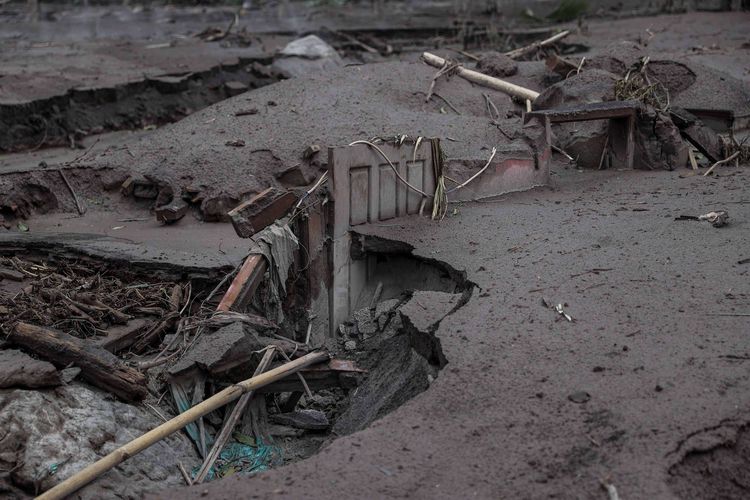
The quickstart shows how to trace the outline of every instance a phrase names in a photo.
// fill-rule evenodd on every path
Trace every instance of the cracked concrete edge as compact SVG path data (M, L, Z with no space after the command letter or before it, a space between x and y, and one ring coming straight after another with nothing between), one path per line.
M188 252L160 248L126 239L93 234L77 233L56 234L42 233L36 234L6 233L0 235L0 253L17 252L31 253L36 252L57 255L67 254L127 265L133 268L145 271L155 271L179 274L190 274L213 278L231 271L240 261L235 262L227 256L221 257L207 253Z

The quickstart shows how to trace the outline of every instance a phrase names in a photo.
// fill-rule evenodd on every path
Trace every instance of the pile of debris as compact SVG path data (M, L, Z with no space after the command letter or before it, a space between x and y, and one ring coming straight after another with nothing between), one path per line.
M314 216L331 194L322 181L301 200L293 192L268 189L229 212L239 236L246 238L251 250L244 262L218 282L197 281L185 275L151 276L89 257L48 254L0 257L0 326L4 334L0 352L0 396L4 404L0 419L10 430L2 439L7 452L0 457L6 470L2 488L19 494L47 492L42 498L59 498L95 481L83 491L85 496L102 497L119 476L94 481L127 458L155 446L153 450L123 464L118 473L132 476L128 486L136 496L153 487L184 481L188 485L234 474L251 474L314 454L335 436L357 431L428 387L443 362L419 351L432 331L405 328L400 310L409 306L414 291L380 284L367 310L354 313L354 323L338 328L340 343L312 328L310 284L316 280L310 260L315 255L327 262L323 249L311 244L315 227L327 230ZM20 420L17 413L38 403L48 408L45 419ZM127 435L111 429L121 418L128 416ZM183 429L190 441L172 434ZM81 446L81 452L73 455L71 446ZM80 441L65 440L70 432ZM103 424L112 414L119 416Z

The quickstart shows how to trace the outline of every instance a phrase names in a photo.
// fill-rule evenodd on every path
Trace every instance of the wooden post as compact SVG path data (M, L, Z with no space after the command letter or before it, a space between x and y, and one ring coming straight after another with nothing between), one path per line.
M90 465L54 487L37 497L38 500L52 500L62 499L73 493L124 461L204 415L237 399L243 394L257 389L295 373L306 367L329 359L329 355L324 352L311 353L262 374L230 386L206 400L121 447L98 461Z

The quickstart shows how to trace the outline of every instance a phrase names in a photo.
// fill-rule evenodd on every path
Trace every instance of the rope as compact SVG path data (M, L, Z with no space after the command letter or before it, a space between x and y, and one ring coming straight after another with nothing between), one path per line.
M470 178L461 184L447 191L446 195L456 191L466 186L467 185L483 173L489 166L496 155L497 149L493 146L492 153L485 166L479 171Z

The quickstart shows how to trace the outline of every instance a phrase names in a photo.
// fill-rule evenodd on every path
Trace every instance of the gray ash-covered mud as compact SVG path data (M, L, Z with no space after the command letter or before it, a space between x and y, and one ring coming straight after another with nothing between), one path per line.
M11 107L0 108L0 150L81 142L89 134L177 122L56 161L36 162L38 151L0 165L0 212L6 232L0 235L0 325L8 329L19 319L61 329L92 341L128 326L166 324L154 337L116 353L121 360L148 373L148 397L138 405L120 402L66 363L58 366L0 338L0 378L13 386L0 390L0 470L0 495L22 498L39 493L184 409L175 382L194 382L187 406L251 376L264 348L273 344L293 358L322 347L345 369L317 366L324 375L308 370L312 396L296 378L254 396L229 442L259 449L272 442L280 454L253 470L224 457L207 484L176 492L185 481L176 464L194 476L207 446L188 429L133 457L79 492L83 498L192 497L282 496L322 498L336 496L606 497L604 486L616 486L621 498L747 498L750 487L745 322L748 311L747 155L703 177L710 160L701 154L695 171L688 168L686 131L668 111L687 109L707 125L712 139L725 140L750 124L750 65L743 26L748 14L661 17L564 25L573 31L563 44L513 63L499 54L528 35L532 41L553 32L546 28L514 29L501 41L491 25L436 25L420 14L404 25L367 27L367 16L357 16L357 30L337 31L346 11L326 29L316 23L326 15L290 19L284 31L243 46L244 27L264 22L262 16L199 53L215 55L249 49L247 57L190 71L156 71L134 81L69 87ZM551 109L623 99L622 80L634 74L659 90L639 100L636 146L652 173L605 169L609 130L605 121L554 125L551 141L575 158L568 164L552 163L550 186L500 198L450 205L444 220L408 217L356 226L345 258L367 265L368 281L348 305L352 316L330 330L311 323L328 319L329 305L310 302L331 292L330 211L337 202L324 187L305 200L320 207L321 240L291 258L284 319L274 324L263 300L272 292L269 279L260 285L241 322L213 312L251 246L225 223L229 209L270 187L302 194L328 169L327 148L374 137L439 137L456 186L483 167L494 146L500 159L533 158L539 147L522 127L526 104L453 75L437 79L431 100L424 100L437 69L417 61L424 49L543 93L533 107ZM297 35L300 21L339 50L338 65L280 82L272 66L275 50ZM184 200L188 215L171 225L155 220L155 207ZM217 435L233 406L211 412L198 424L204 437ZM679 219L723 209L731 214L726 227ZM290 225L304 244L313 223L295 211ZM554 52L568 62L557 72L539 59ZM140 51L162 50L148 35L138 42ZM20 93L23 80L17 74L0 79ZM161 32L184 37L187 32L167 22ZM45 91L41 76L28 92ZM188 51L179 41L162 49ZM228 17L206 15L219 27ZM24 382L11 368L23 365Z
M677 497L687 500L710 498L744 498L750 495L750 433L747 425L736 426L728 423L705 432L705 434L715 433L723 427L726 435L723 441L705 446L698 446L686 452L681 460L669 469L669 484Z
M83 137L116 130L128 130L159 126L177 121L197 110L241 92L278 81L279 77L258 61L241 61L234 65L225 65L201 72L185 72L181 74L156 76L132 83L127 83L107 88L76 88L58 96L16 104L0 102L0 151L11 152L54 146L76 146Z

